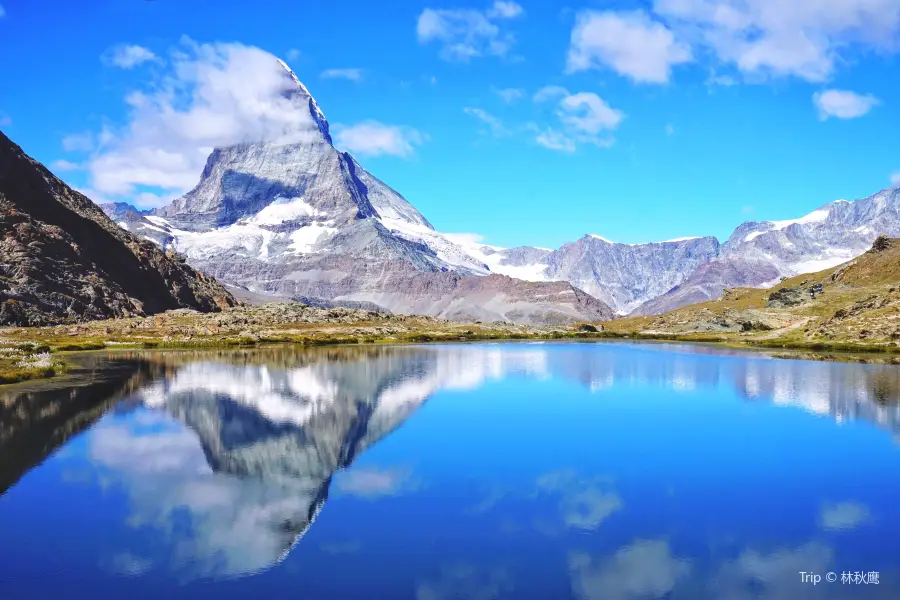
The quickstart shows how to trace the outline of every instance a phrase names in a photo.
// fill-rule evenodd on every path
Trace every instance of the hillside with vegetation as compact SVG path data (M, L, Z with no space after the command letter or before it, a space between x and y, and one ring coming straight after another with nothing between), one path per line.
M728 288L720 299L696 304L658 315L620 319L604 324L608 333L644 337L676 338L703 341L724 341L771 347L872 351L900 351L900 240L882 236L877 239L870 250L857 258L833 268L782 280L778 285L766 289L746 288Z

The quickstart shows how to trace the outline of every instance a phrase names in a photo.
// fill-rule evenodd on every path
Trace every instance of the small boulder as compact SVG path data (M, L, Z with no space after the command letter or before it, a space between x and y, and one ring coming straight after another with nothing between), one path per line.
M892 244L891 240L888 236L884 235L880 235L875 240L871 249L872 252L882 252L890 248Z
M769 308L779 308L795 306L803 303L806 299L803 289L782 287L769 295L766 305Z

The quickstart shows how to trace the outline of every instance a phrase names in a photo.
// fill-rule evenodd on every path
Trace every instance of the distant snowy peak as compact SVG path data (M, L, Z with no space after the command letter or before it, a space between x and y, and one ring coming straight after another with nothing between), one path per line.
M705 236L689 236L676 238L662 241L631 243L621 243L612 241L605 237L595 234L588 234L584 237L595 239L607 244L627 246L646 246L660 244L677 243L694 240L701 239Z
M565 280L609 305L619 313L627 313L646 301L665 293L682 282L702 264L715 258L719 251L719 241L713 237L689 238L664 242L636 244L614 243L600 236L588 234L576 241L562 246L546 256L547 267L543 274L550 280Z
M139 210L130 204L122 202L111 202L105 203L99 205L101 209L113 220L117 222L127 222L133 220L138 220L151 212L147 210Z
M588 237L595 239L608 244L613 244L616 243L602 236L594 234L588 234L587 238Z
M864 253L879 235L900 236L900 187L894 187L857 201L837 200L822 206L803 217L779 221L747 222L740 225L722 247L718 258L699 268L684 282L664 295L639 308L638 314L655 314L721 296L723 287L764 287L774 285L781 277L818 272L838 265Z
M852 202L843 199L830 202L799 218L778 221L748 222L739 226L723 247L723 255L768 260L779 265L786 274L798 273L810 268L824 269L837 264L867 249L874 238L881 234L894 235L900 232L900 190L888 189L866 198Z
M716 258L720 243L713 237L692 237L666 241L641 244L619 244L594 234L589 234L556 250L526 246L504 248L474 241L471 236L448 234L435 234L451 241L468 255L484 265L486 272L534 282L566 281L601 300L620 313L624 313L677 285L701 264Z
M847 202L844 200L839 200L824 206L800 218L777 221L769 221L744 223L753 230L742 237L741 242L749 242L766 232L782 230L793 225L799 225L823 222L828 219L833 206Z

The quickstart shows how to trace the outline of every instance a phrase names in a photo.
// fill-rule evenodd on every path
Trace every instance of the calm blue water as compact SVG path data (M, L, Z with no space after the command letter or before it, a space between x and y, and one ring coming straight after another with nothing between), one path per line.
M148 355L95 386L0 399L0 598L185 598L417 599L572 598L589 600L684 599L900 598L900 450L894 437L900 429L900 368L893 366L812 362L678 345L548 343L255 351L237 353ZM841 583L841 573L858 571L880 583ZM801 571L823 577L818 585L801 582Z

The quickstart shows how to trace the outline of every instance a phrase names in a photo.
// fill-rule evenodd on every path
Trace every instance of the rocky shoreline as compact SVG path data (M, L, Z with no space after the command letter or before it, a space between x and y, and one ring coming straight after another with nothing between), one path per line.
M694 308L693 316L702 315L699 322L683 316L676 320L672 315L656 317L654 323L624 319L595 324L584 323L566 326L534 326L505 323L464 323L421 316L401 315L347 308L324 308L295 303L273 303L256 306L242 305L209 314L182 308L146 317L121 318L36 328L0 328L0 385L51 377L66 372L68 353L99 350L168 349L221 349L283 344L306 346L531 340L589 341L628 340L698 342L753 349L806 351L801 357L810 359L900 363L900 344L896 341L860 343L856 340L840 338L816 341L795 340L789 334L797 327L775 323L771 315L759 315L759 327L746 328L748 314L758 309L720 311L719 315L707 308Z

